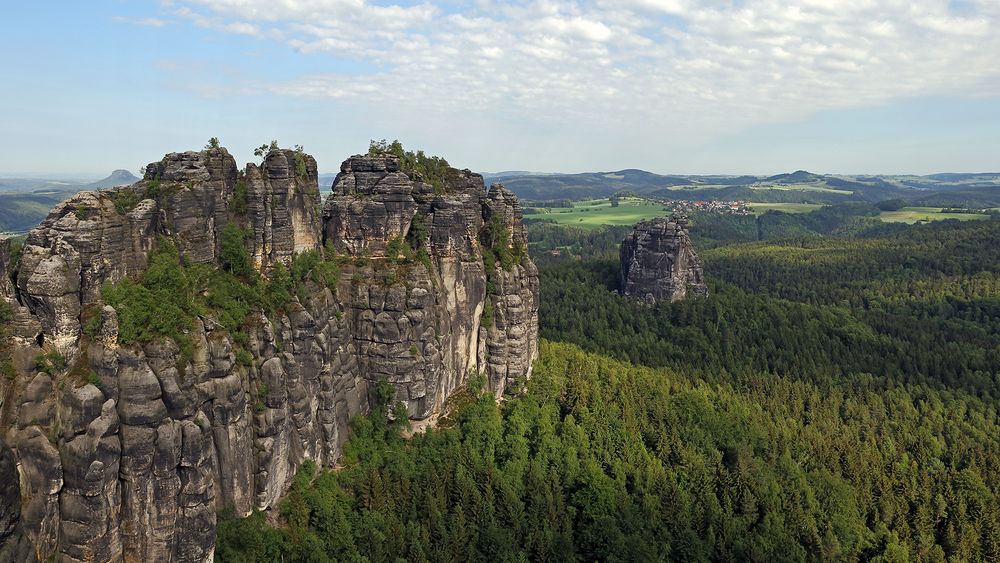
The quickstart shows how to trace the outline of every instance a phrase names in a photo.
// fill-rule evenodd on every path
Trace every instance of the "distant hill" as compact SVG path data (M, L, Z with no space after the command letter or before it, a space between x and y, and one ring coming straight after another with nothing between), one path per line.
M43 191L63 191L78 188L85 184L85 181L79 180L65 180L34 178L0 178L0 193L23 193Z
M1000 176L1000 172L995 172L991 173L942 173L929 175L927 178L942 182L952 182L985 181L996 181Z
M113 171L110 175L100 180L82 186L83 189L88 190L108 188L123 185L131 185L141 179L127 170L121 169Z
M0 193L8 193L17 192L21 193L58 191L62 192L92 190L124 185L129 185L141 179L127 170L117 169L106 177L96 181L89 181L85 179L24 178L0 178Z
M321 194L325 194L329 191L332 186L337 173L318 173L318 183L320 190Z
M483 174L486 184L501 182L524 200L588 199L606 197L621 192L631 192L642 196L681 200L746 200L761 203L816 203L820 204L873 203L890 199L901 199L911 205L935 207L958 207L981 208L1000 207L1000 173L943 173L924 176L908 175L833 175L812 173L804 170L770 176L736 175L662 175L639 169L624 169L619 171L567 174L509 171ZM137 182L139 178L127 170L121 169L96 182L44 179L0 178L0 231L25 231L37 225L54 205L79 191L100 189ZM327 194L337 173L319 174L320 191Z
M568 174L529 174L503 173L486 176L487 182L500 181L520 197L527 200L586 199L605 197L625 191L645 196L681 200L746 200L758 202L792 202L830 204L854 202L872 203L889 199L899 199L924 205L943 206L1000 207L1000 174L986 173L953 173L924 176L866 175L833 175L812 173L804 170L770 176L662 175L636 169L626 169L621 171Z
M913 205L935 207L963 207L976 209L1000 207L1000 187L994 186L985 186L983 187L971 187L967 189L960 189L937 191L913 201Z
M499 172L483 173L484 180L487 185L488 186L494 182L502 181L504 179L512 177L521 176L541 175L541 174L528 171L501 171Z
M24 232L38 225L55 205L81 191L96 190L135 183L140 179L127 170L120 169L112 172L109 176L94 182L63 180L6 178L0 179L0 232Z
M53 207L79 191L74 189L67 191L43 191L28 193L0 193L0 232L22 233L34 228L45 218Z
M637 193L645 193L674 186L684 186L694 184L689 178L678 176L666 176L636 169L619 170L621 171L571 174L547 174L513 175L504 177L486 176L487 184L491 181L500 181L520 197L527 199L580 199L598 197L606 197L620 191L633 191Z
M804 170L799 170L789 174L781 174L765 178L764 181L771 182L789 184L819 182L824 180L823 176L811 173Z

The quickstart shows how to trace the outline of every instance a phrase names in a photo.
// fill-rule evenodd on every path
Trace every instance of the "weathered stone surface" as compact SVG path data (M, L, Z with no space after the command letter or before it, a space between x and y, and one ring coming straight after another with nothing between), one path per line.
M14 296L14 287L10 275L12 271L12 248L13 238L6 236L0 236L0 300L11 300Z
M60 541L64 558L75 561L115 560L123 550L119 532L121 488L118 478L121 451L118 416L115 400L103 400L101 392L91 384L64 394L63 403L74 405L66 410L75 418L68 431L71 436L63 441L60 450L64 472L64 486L60 496ZM78 426L82 420L89 420L85 427Z
M344 161L332 188L332 193L325 202L323 214L324 222L324 238L333 242L338 250L357 256L366 255L380 257L385 257L385 246L391 238L402 238L406 234L417 208L412 192L414 184L399 168L398 160L392 158L357 156Z
M498 266L495 272L485 272L478 236L487 220L496 215L511 234L511 244L526 248L527 241L516 196L497 184L487 192L481 176L468 171L450 170L438 190L403 173L394 157L355 156L344 163L324 207L325 240L351 256L372 257L379 267L351 273L367 281L349 288L355 323L354 337L363 373L370 384L383 378L397 385L396 398L405 403L411 416L422 419L436 411L455 388L463 385L470 370L485 371L494 394L501 395L510 381L527 379L532 361L537 355L538 274L530 260L524 259L507 271ZM386 247L392 239L405 240L426 250L432 266L430 271L416 263L401 275L390 264L398 256L387 256ZM486 329L479 325L487 297L493 301L499 322ZM425 240L417 241L411 231L416 223L426 230ZM487 296L487 277L494 278L495 295ZM368 282L369 278L394 280L386 287Z
M339 460L351 417L368 411L372 385L385 378L414 419L433 415L474 370L486 373L491 390L498 395L527 379L537 351L538 273L528 259L486 272L479 238L485 224L495 216L510 233L511 246L527 244L516 197L498 185L487 191L479 174L451 169L437 189L402 172L396 157L353 156L343 164L330 196L320 208L315 159L298 151L276 150L241 174L224 148L172 154L148 166L144 180L129 186L79 194L56 208L28 238L12 284L0 279L0 298L10 304L14 317L4 338L18 375L12 382L0 378L0 434L9 447L0 450L0 560L131 561L209 561L213 555L217 510L231 506L238 514L273 507L285 493L304 459L331 467ZM340 257L340 280L327 286L308 279L304 290L278 313L253 312L246 324L247 341L240 345L209 313L197 319L187 335L192 345L185 352L170 338L123 346L118 339L118 312L99 301L103 283L140 278L160 240L171 239L186 262L219 265L222 233L231 222L247 232L247 250L264 276L278 263L290 264L297 252L335 249ZM35 368L34 355L59 351L66 367ZM387 245L395 238L422 251L386 256ZM8 246L0 239L0 274L11 272ZM494 322L485 328L480 321L488 298L494 306ZM100 329L84 333L86 320L100 314ZM236 361L239 348L250 353L251 361Z
M486 372L492 388L498 397L507 387L516 392L524 385L531 372L531 365L538 353L537 346L539 293L537 269L530 260L523 260L508 271L498 267L492 279L496 294L493 298L494 322L487 330L486 339L481 339L486 350ZM486 217L487 221L495 216L511 234L511 245L519 247L526 252L528 242L519 202L514 194L499 184L493 184L489 190Z
M278 262L289 264L294 254L309 250L319 250L321 237L319 216L320 212L320 195L316 162L313 157L300 151L276 150L268 154L261 166L248 163L244 176L246 198L247 216L253 235L251 253L258 269L265 269Z
M159 236L171 237L187 261L211 263L216 261L237 177L235 161L224 148L198 152L172 153L147 167L145 179L133 185L96 192L82 192L57 206L42 223L27 236L18 271L17 282L20 300L39 321L46 335L61 353L70 356L80 335L79 317L84 308L99 301L101 287L106 281L116 282L127 277L138 277L148 264L148 255L157 246Z
M63 483L62 467L58 450L38 425L31 425L18 431L13 429L7 434L18 465L21 499L21 524L23 532L31 546L31 555L38 560L46 560L57 551L60 528L59 498Z
M686 229L687 223L685 218L673 217L669 219L661 217L638 223L622 243L620 251L621 267L621 291L624 295L638 297L650 302L661 300L676 301L691 296L705 295L707 291L700 260L695 253Z
M27 559L29 552L30 546L25 540L21 531L20 519L21 513L21 495L16 456L0 437L0 560L13 561Z
M136 185L145 190L145 195L155 197L158 205L159 231L173 239L182 255L191 262L212 263L218 258L222 232L229 221L228 214L237 182L237 167L234 159L226 150L219 148L199 152L169 153L161 161L148 165L144 180Z

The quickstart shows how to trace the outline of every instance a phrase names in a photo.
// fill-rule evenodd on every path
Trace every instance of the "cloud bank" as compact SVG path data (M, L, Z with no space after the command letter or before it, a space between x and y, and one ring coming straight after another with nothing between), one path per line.
M1000 96L1000 3L993 0L634 0L471 2L376 3L365 0L185 0L166 3L165 15L228 34L248 35L290 47L302 55L330 61L330 72L316 72L281 81L256 80L239 86L241 93L249 90L281 96L348 101L428 116L486 114L535 124L576 123L594 131L629 130L643 143L682 136L695 142L758 124L790 121L824 110L869 106L915 96Z

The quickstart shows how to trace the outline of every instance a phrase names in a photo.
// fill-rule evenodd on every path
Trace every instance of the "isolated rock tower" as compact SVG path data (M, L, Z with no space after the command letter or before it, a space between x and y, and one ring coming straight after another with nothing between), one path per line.
M664 300L675 301L692 296L703 296L707 294L701 262L696 254L686 229L688 220L682 217L660 217L638 223L621 244L620 253L621 266L620 290L623 295L641 298L649 302Z

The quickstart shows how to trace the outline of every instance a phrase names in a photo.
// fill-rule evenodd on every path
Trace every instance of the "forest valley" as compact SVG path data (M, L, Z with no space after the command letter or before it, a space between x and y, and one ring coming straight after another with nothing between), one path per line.
M277 514L221 518L216 556L219 561L570 561L739 560L1000 561L1000 245L1000 221L945 221L913 226L874 224L861 215L828 209L796 217L692 217L691 233L705 265L709 297L651 306L616 295L618 229L588 231L555 225L531 225L531 250L541 268L541 351L526 392L497 403L474 382L450 401L449 414L434 428L404 440L406 417L394 416L388 393L370 415L355 419L341 470L328 471L305 464ZM553 259L547 251L562 245L589 259Z

